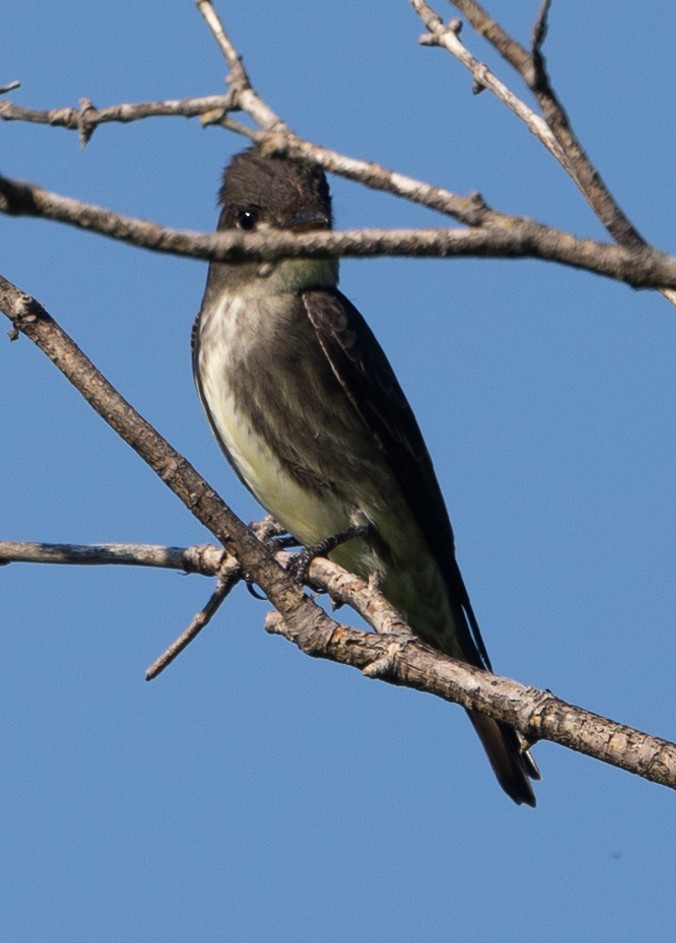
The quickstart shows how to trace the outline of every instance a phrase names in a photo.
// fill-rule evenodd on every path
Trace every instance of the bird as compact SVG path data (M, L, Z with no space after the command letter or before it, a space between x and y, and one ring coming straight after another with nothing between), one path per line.
M492 668L455 555L454 533L428 450L412 410L383 351L362 315L339 289L337 259L298 257L267 261L210 262L203 301L192 331L192 358L195 383L209 423L229 463L254 497L302 547L323 549L330 559L363 578L375 578L381 593L404 617L415 635L441 652L486 671ZM332 229L332 204L327 179L321 168L270 153L259 144L235 154L223 172L217 230L249 233L300 232ZM536 805L531 779L540 779L539 770L514 727L475 711L467 711L501 786L516 804Z

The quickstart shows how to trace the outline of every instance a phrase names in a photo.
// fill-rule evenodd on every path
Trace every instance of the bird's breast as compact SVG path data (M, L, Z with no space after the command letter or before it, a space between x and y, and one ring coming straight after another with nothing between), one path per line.
M321 448L322 431L318 423L313 423L307 395L321 395L319 390L297 390L298 372L289 366L297 356L300 365L302 351L293 348L299 341L274 304L257 299L225 298L215 308L202 312L198 328L195 369L200 395L214 431L230 462L245 484L265 509L304 544L312 544L349 526L349 510L342 501L331 498L331 481L323 475L320 461L313 462L306 443L299 443L299 437L313 437L316 450Z

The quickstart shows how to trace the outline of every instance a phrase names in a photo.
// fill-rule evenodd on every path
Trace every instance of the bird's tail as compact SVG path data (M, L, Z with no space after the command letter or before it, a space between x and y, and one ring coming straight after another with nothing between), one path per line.
M525 748L523 740L514 728L478 712L468 711L470 719L480 738L499 783L512 800L518 804L524 803L533 807L537 804L530 780L540 780L540 772L535 762Z

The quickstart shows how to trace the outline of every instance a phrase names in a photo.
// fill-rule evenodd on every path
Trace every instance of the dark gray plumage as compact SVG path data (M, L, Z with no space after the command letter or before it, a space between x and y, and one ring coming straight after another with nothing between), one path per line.
M479 668L492 669L455 556L453 533L432 463L413 413L380 346L358 311L337 289L337 263L329 260L288 259L273 263L211 264L204 298L193 334L193 363L197 387L214 432L234 470L263 506L302 543L308 547L365 519L370 525L368 534L343 543L329 555L346 568L365 577L377 573L384 596L405 615L412 629L426 642ZM217 228L246 230L328 228L331 224L330 196L323 172L251 149L236 155L226 171L220 197L223 207ZM529 778L540 778L536 767L513 728L471 711L470 716L502 787L516 803L536 804Z

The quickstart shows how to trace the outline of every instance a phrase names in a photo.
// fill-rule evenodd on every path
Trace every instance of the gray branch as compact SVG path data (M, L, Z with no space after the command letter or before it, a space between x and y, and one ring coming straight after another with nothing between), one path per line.
M551 694L474 668L431 649L413 635L400 614L389 605L376 588L324 558L316 558L310 566L309 583L338 601L347 603L367 620L375 632L363 632L326 618L322 631L297 613L286 618L278 611L267 614L266 631L284 636L309 655L354 667L369 677L409 687L482 712L516 726L531 744L544 738L671 788L676 788L676 744L623 725L570 704ZM208 623L241 574L238 564L220 548L205 546L182 548L143 545L109 544L88 546L0 541L0 562L33 562L75 564L118 564L163 567L220 576L218 584L204 609L199 611L187 629L147 671L148 681L169 665ZM284 565L290 555L282 551L275 556ZM255 528L264 536L270 531L259 525Z
M154 223L118 214L100 207L54 193L27 182L0 177L0 211L14 215L38 216L59 221L159 252L213 260L235 262L253 258L267 261L286 256L375 256L539 258L594 272L625 282L635 287L676 288L676 259L650 247L633 249L582 239L525 218L504 216L488 209L483 202L467 200L467 210L482 220L481 224L468 229L399 230L360 230L337 232L244 234L236 230L209 234L166 228Z

